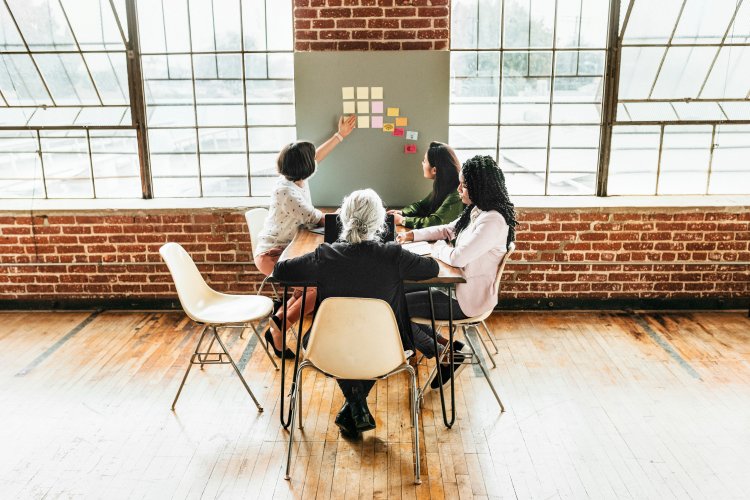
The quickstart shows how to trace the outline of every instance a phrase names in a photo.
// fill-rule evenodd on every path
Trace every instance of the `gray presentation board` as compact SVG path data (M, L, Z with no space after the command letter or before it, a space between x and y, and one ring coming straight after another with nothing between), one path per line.
M372 128L355 129L319 166L317 173L309 181L315 206L338 206L345 195L356 189L373 188L388 206L402 206L422 198L431 190L431 181L423 178L421 162L431 140L448 141L449 70L449 53L434 51L394 51L389 52L298 52L294 55L297 138L313 142L317 147L335 132L338 117L343 114L342 87L383 87L384 122L394 122L395 118L386 116L387 107L399 108L400 116L409 119L405 131L418 131L418 140L412 141ZM417 144L417 154L404 154L406 144Z

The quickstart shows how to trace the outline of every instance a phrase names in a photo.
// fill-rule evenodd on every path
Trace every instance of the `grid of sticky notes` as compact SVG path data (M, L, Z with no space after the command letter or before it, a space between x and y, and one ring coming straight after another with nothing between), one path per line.
M384 98L383 87L365 86L342 87L343 115L357 115L356 127L362 129L368 128L377 129L396 137L404 137L408 140L416 141L418 137L417 131L405 131L409 123L407 116L402 116L400 108L384 106ZM416 144L405 146L404 152L408 154L416 154Z

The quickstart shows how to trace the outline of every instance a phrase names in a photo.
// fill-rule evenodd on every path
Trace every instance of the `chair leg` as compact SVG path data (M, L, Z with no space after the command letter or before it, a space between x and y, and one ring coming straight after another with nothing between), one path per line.
M415 464L415 484L421 484L420 471L420 456L419 433L419 409L417 388L416 373L414 369L409 365L408 371L411 378L411 383L410 392L412 420L414 440Z
M269 351L265 339L262 338L256 327L254 323L250 323L250 324L259 343L264 349L268 357L271 361L275 369L279 371L279 368L273 357Z
M301 388L302 372L306 365L304 361L298 368L295 378L295 390L290 401L291 416L289 430L289 439L287 455L287 462L286 466L285 479L289 481L290 477L292 451L293 443L294 427L293 423L298 410L298 403L301 402Z
M491 380L487 370L481 360L482 359L477 358L477 362L489 386L501 408L501 412L505 412L505 408ZM470 339L466 337L467 342L476 357L476 350L473 344Z
M490 351L488 346L478 327L476 325L472 325L477 335L477 336L481 343L484 350L492 363L494 369L496 367L496 363L492 354ZM466 328L464 328L464 336L466 336L467 332Z
M495 353L496 354L500 353L499 352L496 343L492 334L488 328L484 320L481 323L486 332L487 335L493 345Z
M201 331L201 335L195 349L184 375L175 397L171 406L171 409L174 411L177 401L180 395L189 373L192 367L193 363L194 356L198 354L200 346L205 336L208 326L206 324Z
M205 357L209 355L215 339L212 337L205 354ZM204 362L202 361L206 358L201 358L199 355L200 365L200 369L203 370L204 366ZM214 329L215 331L215 326Z
M264 412L262 407L257 400L231 356L219 336L216 330L216 326L211 326L214 337L221 347L228 358L230 363L247 391L251 397L255 404L259 412Z

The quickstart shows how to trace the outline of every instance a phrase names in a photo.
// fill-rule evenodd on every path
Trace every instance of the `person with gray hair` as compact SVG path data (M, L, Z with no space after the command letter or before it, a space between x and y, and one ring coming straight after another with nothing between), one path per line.
M415 351L410 325L403 285L403 280L423 280L436 277L440 268L434 259L413 254L394 243L382 243L378 235L385 230L385 210L379 196L371 188L353 192L344 199L339 214L343 229L339 241L332 244L323 243L312 253L277 263L272 274L281 281L317 283L317 305L328 297L357 297L382 299L389 303L396 317L404 349ZM375 381L337 380L346 400L335 420L345 438L357 438L361 432L375 428L375 421L367 406L366 398L374 385Z

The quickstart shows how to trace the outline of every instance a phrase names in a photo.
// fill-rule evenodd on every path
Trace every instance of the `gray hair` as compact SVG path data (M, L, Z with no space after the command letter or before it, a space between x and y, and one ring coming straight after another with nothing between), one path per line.
M342 228L340 239L349 243L357 243L374 240L378 234L384 231L386 212L381 199L373 189L365 189L353 192L344 198L341 208L340 217Z

